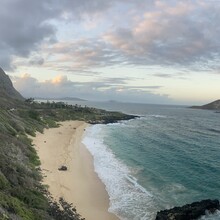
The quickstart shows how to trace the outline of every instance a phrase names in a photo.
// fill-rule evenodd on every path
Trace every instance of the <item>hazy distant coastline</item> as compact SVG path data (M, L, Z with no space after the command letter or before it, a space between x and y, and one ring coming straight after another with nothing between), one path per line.
M50 100L54 101L52 100L56 101L54 100L70 101L89 101L87 100L75 97L52 97L54 98L50 97L46 97L48 98L42 97L37 97L34 99L39 100Z

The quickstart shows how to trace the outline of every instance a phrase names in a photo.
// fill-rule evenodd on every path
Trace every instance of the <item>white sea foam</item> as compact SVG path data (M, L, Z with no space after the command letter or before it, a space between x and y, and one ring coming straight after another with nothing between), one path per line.
M137 180L132 174L132 170L116 158L112 151L103 143L104 131L105 125L95 125L87 128L85 136L83 142L86 146L94 158L94 164L95 170L100 178L103 182L109 195L110 201L110 206L109 211L114 213L122 219L127 220L133 219L134 220L149 220L154 219L155 215L155 205L153 200L153 196L144 188L138 184Z
M213 214L211 214L207 212L206 215L201 217L200 220L219 220L220 218L220 211L217 211Z
M167 116L165 115L159 115L153 114L155 115L147 115L147 117L161 118L167 118Z

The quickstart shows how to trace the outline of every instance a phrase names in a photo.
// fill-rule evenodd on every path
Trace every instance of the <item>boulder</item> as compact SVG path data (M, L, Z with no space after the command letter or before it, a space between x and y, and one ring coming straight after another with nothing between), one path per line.
M171 209L167 210L164 210L157 213L156 220L193 220L197 219L203 215L205 215L207 210L208 211L211 213L214 213L215 211L220 209L219 201L217 200L213 200L207 199L209 200L203 200L199 202L195 202L191 204L188 204L181 207L175 207Z
M67 171L67 167L63 165L57 169L60 171Z

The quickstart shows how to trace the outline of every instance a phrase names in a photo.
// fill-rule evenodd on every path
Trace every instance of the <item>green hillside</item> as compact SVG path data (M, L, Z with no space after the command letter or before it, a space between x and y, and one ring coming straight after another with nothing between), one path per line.
M67 105L63 102L57 103L53 102L41 103L36 103L31 99L25 100L14 88L8 76L0 68L0 79L1 77L0 89L1 93L0 98L0 219L9 219L16 220L20 219L29 220L53 220L78 220L83 219L77 214L75 209L61 198L59 202L54 202L47 192L46 187L41 184L42 177L39 168L40 162L32 143L30 136L35 136L35 131L43 132L44 128L54 127L59 126L58 121L71 120L82 120L91 123L105 123L114 122L120 120L130 119L135 117L116 112L109 112L97 109L85 107Z

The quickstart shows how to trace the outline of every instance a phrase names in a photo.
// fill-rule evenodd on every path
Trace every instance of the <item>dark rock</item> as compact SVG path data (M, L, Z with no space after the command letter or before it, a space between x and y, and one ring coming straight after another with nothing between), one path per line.
M18 91L16 91L8 75L6 75L4 71L0 68L0 96L4 96L15 99L24 100L24 98L22 97Z
M22 106L23 106L25 100L13 86L12 82L9 77L10 76L6 75L4 71L0 68L0 108L7 109L11 112L15 111L17 107Z
M57 169L60 171L67 171L67 167L63 165Z
M205 215L207 210L208 212L214 213L215 211L220 209L219 201L217 200L203 200L199 202L193 202L195 203L185 205L181 207L175 207L172 209L168 210L164 210L157 213L156 220L193 220L197 219L203 215Z
M134 119L139 117L140 116L130 115L122 114L116 117L112 116L108 116L101 119L95 120L91 120L87 121L88 123L93 125L94 124L104 124L117 123L121 121Z

